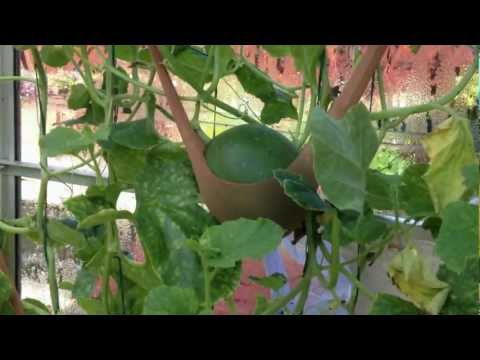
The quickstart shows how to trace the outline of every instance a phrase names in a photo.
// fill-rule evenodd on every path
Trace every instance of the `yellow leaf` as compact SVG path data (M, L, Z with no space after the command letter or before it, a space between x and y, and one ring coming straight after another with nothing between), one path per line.
M469 122L466 118L455 118L451 117L445 121L431 134L425 137L422 141L425 148L430 158L430 165L429 170L425 173L424 178L429 188L436 212L440 213L449 203L460 200L466 190L464 182L463 170L466 165L478 164Z
M412 301L415 305L429 313L435 315L439 313L445 302L449 292L449 285L437 279L436 275L432 271L425 263L424 259L413 246L409 246L395 257L389 266L388 274L395 286Z

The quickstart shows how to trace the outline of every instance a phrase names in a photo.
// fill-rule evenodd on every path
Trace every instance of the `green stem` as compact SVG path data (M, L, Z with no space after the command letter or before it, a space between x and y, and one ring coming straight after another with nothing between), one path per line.
M93 146L92 146L88 148L90 154L96 176L96 181L98 185L103 185L104 183L100 168L99 167L97 160L93 150Z
M448 93L439 99L423 104L402 108L394 108L390 110L377 112L378 113L371 113L370 116L371 120L379 120L397 117L406 117L413 114L431 111L435 109L437 105L444 105L452 101L467 85L477 70L478 54L478 48L475 46L475 52L474 61L458 84Z
M96 88L92 75L90 65L88 58L87 46L85 45L80 46L80 51L79 55L81 59L83 66L85 70L84 73L84 78L86 87L92 100L96 102L99 106L105 106L101 98L100 99L100 94Z
M48 240L47 223L47 193L49 177L47 170L48 168L48 157L44 150L40 147L40 159L41 175L40 188L37 203L37 227L39 234L39 241L44 244L44 253L48 271L48 280L53 311L56 315L59 311L59 303L58 286L56 277L55 250ZM37 49L33 49L32 53L34 60L36 70L38 75L37 86L39 92L40 118L39 141L41 141L46 135L48 96L48 79L44 69L40 55Z
M309 283L310 279L304 277L297 286L293 289L285 296L279 298L272 303L269 308L266 309L261 315L273 315L282 309L304 289Z
M54 172L49 172L48 175L50 178L57 177L64 175L82 167L85 166L92 168L89 163L93 161L93 158L86 160L80 157L77 157L81 159L80 163L76 165L66 169ZM99 156L101 152L99 152L93 155L95 158Z
M135 105L134 110L133 108L132 112L126 120L127 121L131 121L137 113L143 102L144 101L138 101ZM153 68L150 72L147 84L149 86L151 86L155 77L155 71ZM145 99L147 94L149 93L146 89L143 94L142 99Z
M366 296L373 300L375 299L375 295L362 283L351 273L342 266L339 266L339 270L352 284L363 292L364 292ZM331 256L325 246L322 242L319 242L319 247L320 247L323 254L329 263L332 261Z
M31 232L33 230L28 228L22 227L18 227L9 225L1 221L0 222L0 230L6 232L10 234L27 234Z
M7 81L25 81L29 82L36 83L36 79L28 77L16 76L0 76L0 82Z
M304 79L302 83L301 93L298 111L298 119L296 128L295 133L295 137L298 141L298 145L299 144L301 131L301 127L304 115L305 100L306 90L306 83Z
M316 274L318 266L316 259L316 253L317 247L316 245L314 231L315 233L314 221L315 217L314 212L308 211L306 217L307 248L307 252L306 267L304 277L308 280L302 291L299 299L296 305L294 313L296 314L300 314L303 312L306 301L308 298L312 277Z

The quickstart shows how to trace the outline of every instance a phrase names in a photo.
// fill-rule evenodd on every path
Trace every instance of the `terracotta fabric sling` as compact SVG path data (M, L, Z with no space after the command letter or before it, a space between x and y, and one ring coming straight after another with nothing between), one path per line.
M255 219L260 217L269 218L288 230L292 230L298 227L303 221L305 214L303 209L299 207L284 194L282 189L274 178L260 182L248 184L229 182L215 176L209 168L204 155L206 145L199 136L192 128L190 122L166 68L163 64L163 56L155 45L149 45L150 49L163 90L192 164L202 198L212 214L221 222L241 218ZM382 45L373 45L368 47L360 63L356 68L340 96L334 101L329 112L332 117L339 119L347 112L349 108L359 101L378 65L387 47ZM307 144L302 150L297 159L289 166L288 170L303 175L313 186L318 186L314 176L313 163L313 155L311 145Z

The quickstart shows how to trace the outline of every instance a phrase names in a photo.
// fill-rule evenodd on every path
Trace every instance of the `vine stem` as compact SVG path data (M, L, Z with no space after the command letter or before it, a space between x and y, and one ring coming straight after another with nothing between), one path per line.
M376 299L376 295L374 294L362 283L351 273L342 266L340 264L339 269L339 271L357 288L363 292L366 296L372 300ZM322 242L319 242L319 246L323 254L329 263L331 263L331 256L325 246Z
M33 230L28 228L22 227L18 227L9 225L1 221L0 222L0 230L6 232L10 234L27 234L31 232Z
M104 261L103 288L103 300L106 313L110 314L110 305L109 301L110 293L110 276L112 259L116 256L118 256L118 243L116 235L115 221L110 221L107 225L106 253ZM104 121L107 126L110 126L112 122L113 112L113 76L112 71L108 70L111 68L115 68L115 61L113 53L113 45L107 45L108 58L106 62L109 66L106 70L106 86L105 109L105 117ZM109 170L108 181L111 184L114 179L112 172ZM103 183L103 180L98 180L101 175L98 171L97 175L97 182Z
M41 179L37 205L37 226L39 233L39 239L44 245L44 253L48 271L48 280L53 311L56 315L59 311L59 297L57 280L56 275L55 250L52 244L48 241L47 220L47 194L49 177L48 172L48 156L41 147L40 152ZM40 112L39 134L40 140L46 135L48 96L48 79L44 69L40 55L36 47L32 52L38 77L37 83Z
M314 235L314 214L310 211L308 211L306 217L307 246L306 270L304 276L307 280L306 284L303 288L301 292L300 296L295 308L294 313L298 315L302 313L304 309L309 293L311 282L313 277L317 271L316 254L316 247Z

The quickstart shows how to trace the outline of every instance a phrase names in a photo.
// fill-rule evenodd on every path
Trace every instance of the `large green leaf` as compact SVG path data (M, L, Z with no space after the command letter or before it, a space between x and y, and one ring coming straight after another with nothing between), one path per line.
M369 314L372 315L425 315L422 311L413 304L400 298L393 295L381 293L377 295L376 299L371 308Z
M136 60L138 50L138 46L136 45L115 45L114 48L115 52L115 56L119 59L124 60L130 62L132 62Z
M162 54L166 60L167 67L177 76L191 85L196 89L200 89L203 84L201 83L202 79L202 75L207 64L207 55L188 46L185 46L181 48L172 55L172 46L164 46L162 50L169 50L167 51L162 51ZM211 64L206 74L205 80L206 84L212 80L213 64Z
M390 210L395 209L395 195L400 185L401 179L399 175L386 175L376 170L368 169L367 174L367 203L373 208L379 210ZM400 203L398 203L398 207L401 207Z
M64 202L64 206L73 214L78 221L82 221L89 216L95 214L106 207L108 205L102 200L89 198L88 196L84 195L78 195L80 196L73 197L69 199Z
M463 172L462 171L464 178L465 178L464 183L468 191L469 192L476 195L476 196L480 195L478 194L480 183L480 173L479 166L475 164L471 164L473 165L468 165L464 167Z
M266 124L271 124L278 123L282 118L287 118L297 119L298 114L296 109L293 105L291 96L277 89L269 79L268 75L262 72L250 64L244 64L235 73L244 90L248 93L260 99L264 104L262 111L260 120Z
M449 284L451 288L450 293L440 314L451 315L479 315L480 307L479 289L480 277L480 260L478 256L474 257L471 257L466 260L466 265L463 271L459 274L449 270L447 266L441 265L437 275L439 279Z
M428 165L422 164L414 164L407 168L402 175L401 179L402 183L399 189L399 198L403 208L409 216L416 217L434 215L435 211L428 187L423 177L422 177L428 170Z
M70 93L69 97L67 101L68 108L75 110L88 107L90 103L90 96L88 91L84 84L74 84L70 89Z
M312 187L300 176L283 169L274 170L274 176L282 187L286 195L288 196L296 203L300 206L308 210L315 211L322 211L330 208L327 203L323 201Z
M102 147L107 150L109 163L111 166L117 178L117 181L127 185L133 185L136 181L137 177L142 173L146 163L147 152L143 150L138 150L119 145L114 143L109 145L107 149L102 143Z
M62 124L69 126L80 124L84 124L99 125L105 122L105 113L104 108L95 102L91 101L87 105L85 114L78 118L66 121Z
M189 160L184 149L178 145L167 142L159 145L150 151L146 161L148 165L138 176L135 185L137 204L135 215L138 231L145 251L151 258L155 267L168 259L171 243L177 239L198 238L207 226L213 223L213 219L199 204L199 195Z
M129 149L142 150L148 149L156 145L160 140L156 133L152 132L149 127L149 120L146 119L136 120L137 121L117 123L112 130L111 137L112 141Z
M112 74L112 90L114 95L126 94L128 90L128 82L122 78L115 74ZM116 70L124 75L124 76L129 77L128 73L122 67L118 66L117 65ZM106 92L106 73L105 71L103 75L102 90Z
M316 83L316 70L320 63L320 57L325 49L325 45L261 45L272 57L283 57L291 55L294 60L296 69L304 74L304 77L308 84L312 85Z
M211 299L214 304L217 301L222 298L226 298L232 295L237 288L240 284L241 272L242 266L242 262L238 261L234 267L228 268L218 268L214 270L215 274L211 280L210 289L211 287Z
M84 136L79 132L73 129L64 127L57 127L40 140L40 146L49 157L53 157L66 154L76 154L94 143L93 139Z
M199 307L199 303L195 293L192 289L175 287L161 286L151 290L146 297L144 305L143 314L150 315L192 315L197 314Z
M224 222L223 224L209 227L205 232L200 239L200 245L208 249L213 249L218 252L208 258L208 262L211 266L227 268L235 266L236 262L245 258L260 259L277 248L281 241L284 230L279 226L270 220L266 219L251 220L245 219L239 219L237 220Z
M80 248L85 246L86 240L83 234L60 221L54 220L49 220L47 227L48 236L56 245L60 246L71 245L76 248Z
M442 214L442 223L438 237L436 241L436 252L448 268L457 273L461 273L464 269L467 258L478 254L478 234L479 230L478 213L478 207L464 202L453 202L446 207Z
M73 50L72 46L68 45L43 45L40 51L40 54L43 62L48 65L52 67L61 67L69 63L73 56Z
M479 163L476 155L472 136L469 121L463 118L454 118L452 117L440 124L436 130L431 134L425 137L422 141L431 160L431 164L429 170L425 173L424 178L430 190L431 195L436 212L440 214L447 206L450 203L461 199L467 189L464 181L463 170L465 166Z
M320 62L320 57L324 50L324 45L292 45L290 46L292 57L294 58L295 64L296 69L304 74L304 77L310 85L316 84L316 70Z
M370 163L378 149L379 143L376 133L369 119L369 113L363 104L358 104L350 109L344 117L340 120L331 119L322 108L316 108L312 115L312 143L314 151L314 168L316 177L329 201L341 210L350 209L363 212L364 204L367 194L367 171Z

